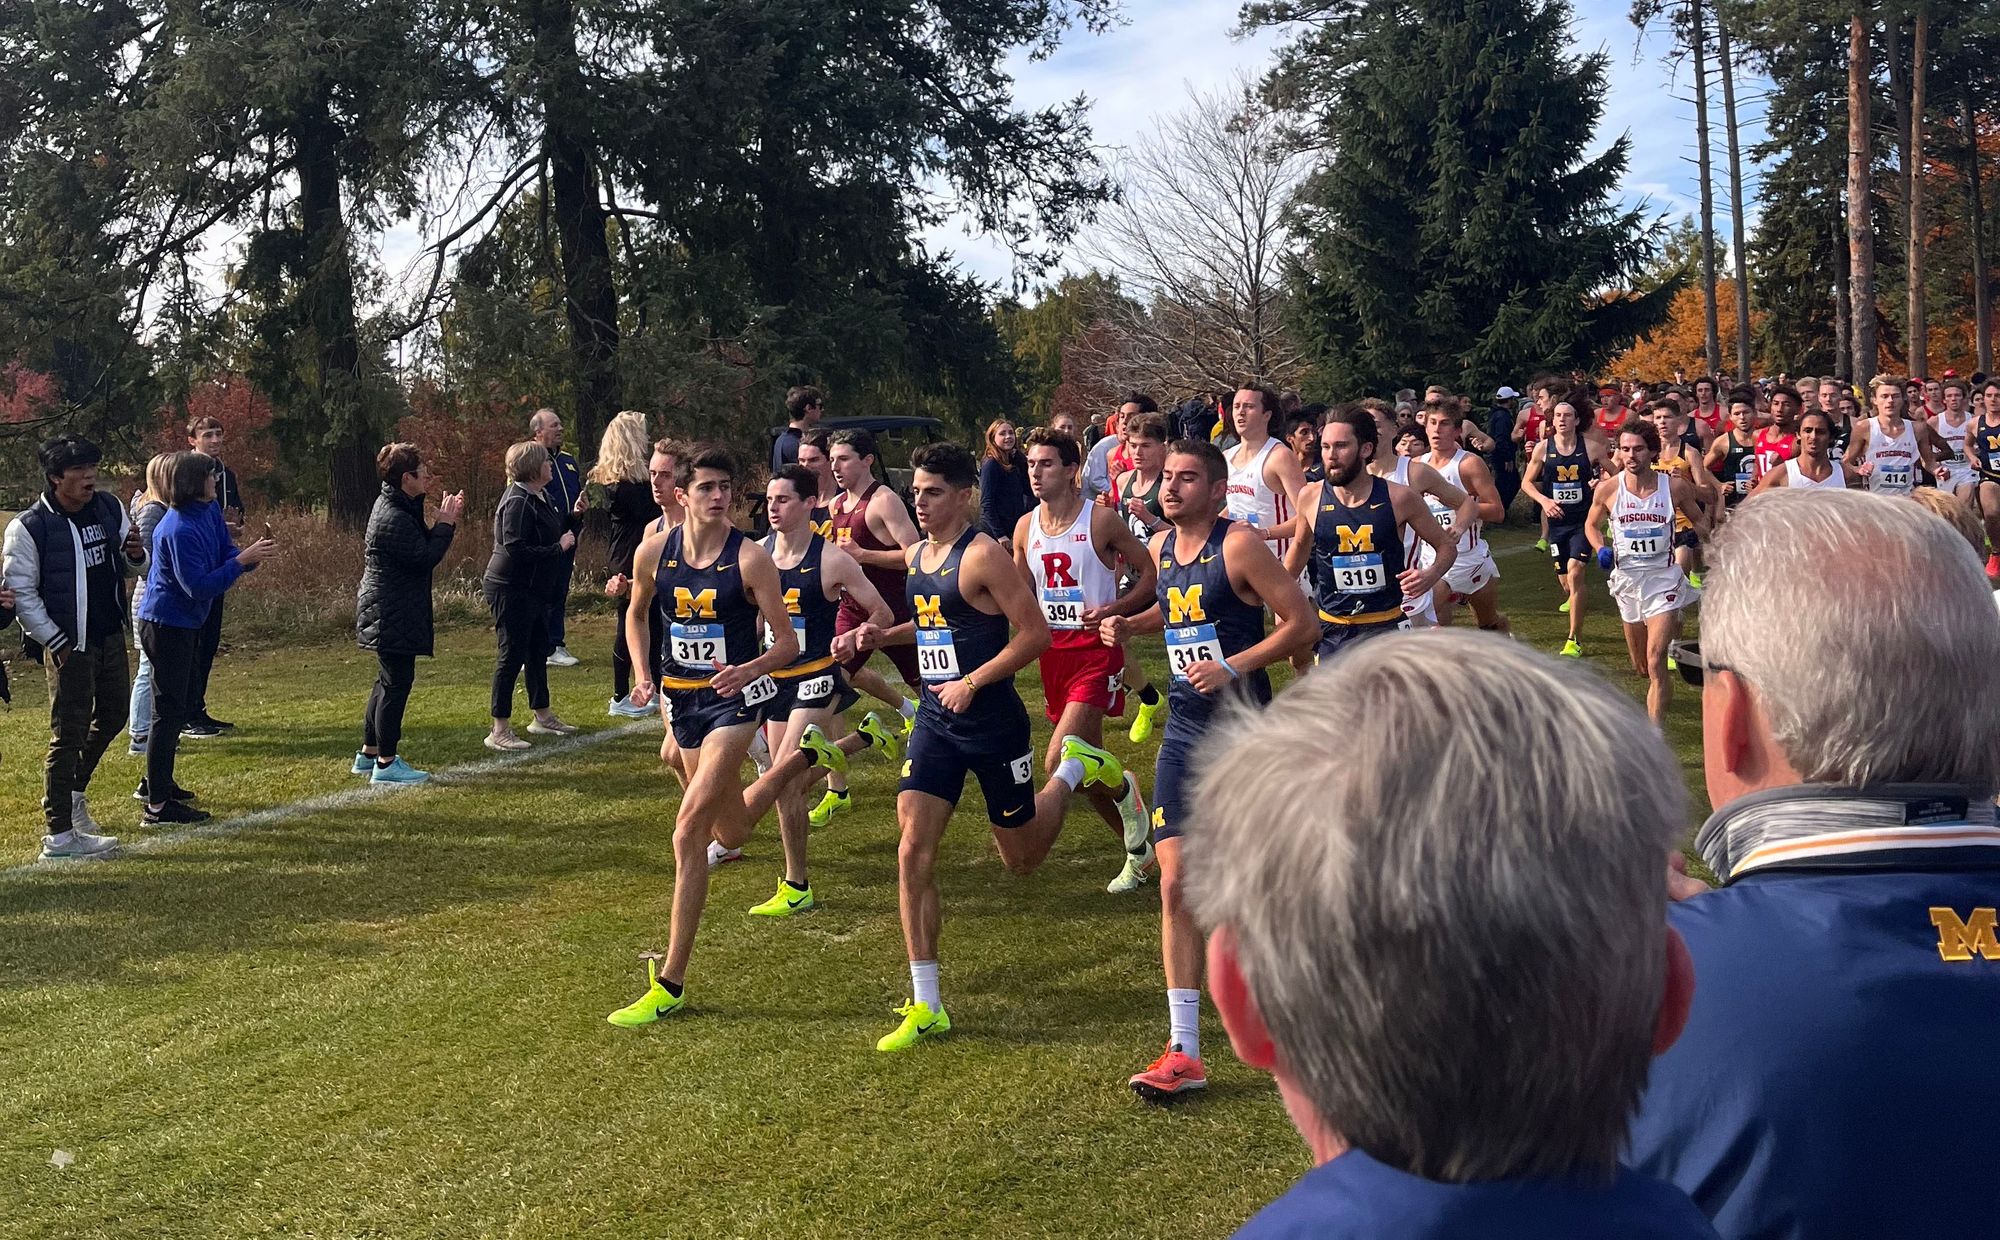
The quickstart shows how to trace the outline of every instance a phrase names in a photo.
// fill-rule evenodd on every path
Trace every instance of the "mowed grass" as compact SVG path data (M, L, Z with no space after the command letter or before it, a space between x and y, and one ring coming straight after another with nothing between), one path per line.
M693 1009L641 1032L610 1028L603 1015L640 992L642 948L665 947L675 786L658 762L655 724L558 753L98 863L34 867L46 695L38 668L15 665L16 704L0 725L0 870L0 1235L629 1236L877 1235L895 1231L988 1236L1225 1236L1309 1164L1268 1080L1236 1063L1211 1012L1203 1025L1212 1089L1171 1111L1142 1106L1123 1082L1157 1052L1166 1031L1153 889L1119 899L1101 890L1119 863L1109 832L1081 805L1046 868L1023 880L1000 868L973 788L943 848L942 986L957 1029L948 1040L895 1057L871 1049L909 988L897 916L892 771L872 757L859 761L856 809L812 837L817 913L773 923L743 915L780 877L774 826L763 823L745 861L717 871L690 978ZM212 708L242 725L234 736L184 746L181 777L221 819L359 785L346 771L374 663L347 645L230 653L218 665ZM432 770L480 762L491 634L462 628L420 670L403 751ZM1554 582L1526 533L1496 536L1516 634L1547 651L1564 636ZM605 615L572 624L582 668L552 671L557 710L589 728L609 729ZM118 743L93 784L98 817L129 842L147 837L128 794L140 771ZM1635 690L1598 573L1589 662ZM1701 813L1694 693L1681 691L1670 727ZM1150 783L1151 756L1123 743L1115 746ZM1020 679L1044 742L1035 675ZM67 1171L49 1166L57 1148L76 1155Z

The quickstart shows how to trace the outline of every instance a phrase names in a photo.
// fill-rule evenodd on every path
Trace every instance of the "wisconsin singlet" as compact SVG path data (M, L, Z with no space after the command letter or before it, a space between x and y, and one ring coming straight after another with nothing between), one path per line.
M1879 417L1870 431L1862 456L1863 462L1873 462L1874 467L1865 480L1867 490L1878 493L1908 495L1914 490L1916 471L1919 461L1915 423L1907 418L1901 419L1901 432L1893 437L1887 437Z
M1369 495L1360 505L1346 505L1333 483L1322 483L1320 502L1314 519L1312 555L1317 565L1316 590L1320 621L1326 625L1362 626L1401 621L1402 592L1399 578L1405 567L1405 551L1390 495L1390 483L1382 478L1369 475Z
M1973 480L1973 471L1967 456L1967 441L1975 421L1969 414L1954 427L1947 415L1941 412L1933 422L1934 427L1949 449L1949 454L1938 463L1948 468L1947 486L1955 488Z
M1826 480L1814 481L1803 473L1799 457L1783 463L1786 475L1785 486L1806 489L1845 489L1846 480L1842 462L1838 459L1830 459L1830 471Z
M1239 520L1260 530L1276 529L1293 520L1289 499L1284 493L1271 487L1263 476L1271 452L1284 446L1273 436L1243 465L1230 464L1226 500L1226 513L1231 520ZM1269 545L1277 557L1282 559L1290 544L1290 538L1273 540Z
M1156 590L1164 624L1164 637L1172 679L1169 690L1171 712L1167 731L1197 734L1204 729L1226 694L1204 695L1187 680L1187 669L1199 661L1221 661L1258 643L1264 636L1265 609L1242 601L1229 580L1223 552L1223 541L1233 521L1219 518L1191 562L1183 564L1177 554L1178 531L1168 531L1162 548ZM1261 668L1236 681L1260 704L1271 700L1269 676Z
M1431 513L1443 530L1456 536L1460 564L1468 566L1488 557L1488 550L1476 517L1471 529L1454 529L1456 514L1433 496L1425 495L1425 502ZM1441 465L1433 459L1425 459L1449 484L1468 494L1472 493L1462 480L1461 467L1463 462L1474 454L1461 447L1449 461Z
M1633 575L1649 569L1664 569L1672 566L1671 532L1675 510L1670 477L1660 476L1651 496L1640 496L1628 488L1628 474L1620 473L1611 513L1617 570Z

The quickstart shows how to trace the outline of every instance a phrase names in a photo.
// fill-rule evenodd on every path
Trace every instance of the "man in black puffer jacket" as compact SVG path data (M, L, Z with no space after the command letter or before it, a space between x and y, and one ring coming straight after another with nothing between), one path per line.
M398 754L403 715L414 679L415 657L434 654L432 574L451 544L463 507L463 492L446 495L440 503L437 523L427 528L424 519L424 495L432 477L413 444L396 443L385 446L378 455L378 473L383 483L367 527L364 573L357 592L357 645L378 655L379 672L364 715L364 743L351 769L379 784L415 784L428 780L428 773L411 768Z

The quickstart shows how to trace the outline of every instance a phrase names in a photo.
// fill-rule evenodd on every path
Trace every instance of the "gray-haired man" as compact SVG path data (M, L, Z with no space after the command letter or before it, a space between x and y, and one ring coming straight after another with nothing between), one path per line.
M1693 987L1685 953L1667 929L1662 859L1681 828L1686 800L1677 765L1633 702L1601 682L1498 636L1446 631L1384 636L1346 651L1280 696L1263 712L1216 727L1187 833L1188 895L1209 936L1211 993L1240 1059L1270 1071L1318 1166L1236 1234L1240 1237L1618 1237L1622 1240L1711 1237L1714 1231L1677 1189L1618 1165L1627 1123L1654 1054L1674 1040ZM1504 761L1464 719L1478 719L1512 739Z
M2000 1004L2000 837L1992 799L2000 784L2000 626L1977 552L1948 524L1914 504L1878 494L1791 488L1760 494L1741 505L1716 538L1701 623L1704 770L1715 813L1698 833L1695 846L1724 886L1674 905L1669 918L1691 951L1700 980L1685 1037L1656 1063L1632 1133L1632 1164L1682 1186L1726 1236L1787 1238L1991 1236L2000 1217L2000 1179L1954 1157L1962 1135L1987 1132L2000 1108L2000 1061L1991 1050Z

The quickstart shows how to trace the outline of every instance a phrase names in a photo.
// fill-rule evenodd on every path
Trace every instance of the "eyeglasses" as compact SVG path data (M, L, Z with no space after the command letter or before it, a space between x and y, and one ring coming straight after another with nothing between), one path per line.
M1735 669L1703 657L1698 642L1681 639L1670 642L1669 655L1674 661L1685 683L1698 688L1703 686L1706 674L1711 673L1730 672L1734 675Z

